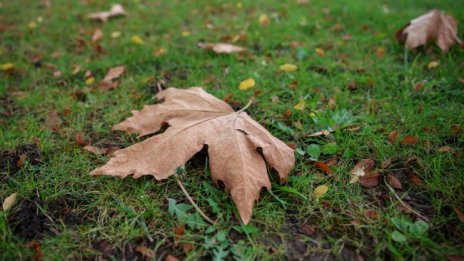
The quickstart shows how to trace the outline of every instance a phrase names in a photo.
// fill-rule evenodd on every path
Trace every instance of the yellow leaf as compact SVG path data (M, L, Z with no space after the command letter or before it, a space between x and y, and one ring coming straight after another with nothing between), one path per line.
M318 198L322 197L326 194L328 190L328 186L326 185L321 185L315 188L317 189L314 190L314 194L316 198Z
M315 50L318 56L319 55L321 57L323 57L325 54L324 50L321 48L316 48Z
M287 64L289 63L285 64L281 66L280 65L280 70L287 72L292 72L296 71L298 67L297 66L293 64Z
M6 71L10 70L14 68L14 64L12 63L4 63L6 64L1 64L0 66L1 70Z
M261 26L266 26L270 24L270 20L268 16L264 14L263 14L259 16L259 22Z
M436 68L437 66L438 68L439 62L437 61L433 61L429 62L427 66L429 70L432 70Z
M143 45L144 43L144 42L139 36L135 35L131 37L131 39L132 43L140 45Z
M90 85L94 83L95 79L94 77L90 77L86 79L85 82L87 85Z
M237 8L240 9L244 6L243 5L241 2L238 2L236 5Z
M153 55L154 53L154 56L158 57L166 53L167 51L168 50L162 47L159 48L154 50Z
M32 21L33 22L28 23L28 28L31 29L35 29L37 26L36 22Z
M246 90L254 87L255 86L255 82L254 79L250 78L245 80L240 83L239 88L241 90Z
M15 204L16 200L17 193L14 193L9 196L3 201L3 205L2 206L4 211L7 211Z
M305 102L302 98L299 102L299 103L294 106L294 109L299 110L303 110L305 107Z
M121 32L119 31L115 31L111 33L111 37L113 38L117 38L121 36Z
M186 37L190 36L190 32L188 31L184 31L180 34L184 37Z

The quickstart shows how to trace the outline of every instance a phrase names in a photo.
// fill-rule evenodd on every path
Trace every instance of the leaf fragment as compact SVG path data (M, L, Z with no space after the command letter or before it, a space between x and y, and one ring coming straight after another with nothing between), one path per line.
M402 185L400 181L396 176L392 174L388 174L387 177L387 181L390 185L392 187L398 189L402 189Z
M370 173L364 176L359 179L359 183L364 187L371 188L375 187L379 185L379 178L380 174L377 172L372 172L374 173Z
M133 35L131 38L131 42L137 45L144 45L145 43L143 39L139 36L137 35Z

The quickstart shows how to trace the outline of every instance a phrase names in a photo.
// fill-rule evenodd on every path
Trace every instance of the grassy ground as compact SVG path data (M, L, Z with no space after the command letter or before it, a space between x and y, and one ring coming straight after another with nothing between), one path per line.
M0 72L0 200L17 191L17 203L7 213L0 212L0 260L29 259L40 252L48 260L107 258L132 260L146 258L165 259L168 255L189 259L204 257L248 259L355 259L360 256L369 259L444 259L448 255L463 255L464 226L455 209L464 211L463 136L452 125L464 123L463 50L455 47L447 55L434 48L415 52L407 52L394 39L395 31L411 19L433 8L441 8L463 23L464 6L457 1L325 1L313 0L301 6L294 1L248 1L226 3L222 1L121 1L129 15L103 24L86 19L86 14L111 8L105 1L53 1L49 8L37 1L0 1L0 64L14 63L14 70ZM173 178L159 183L148 176L137 180L88 176L89 171L103 164L109 157L89 153L76 143L76 135L92 145L125 147L138 141L137 137L109 131L112 126L153 100L157 82L163 80L167 86L183 87L200 86L221 99L233 93L229 102L241 107L258 90L262 91L248 112L277 137L299 147L296 166L287 184L273 183L272 192L262 191L250 225L242 226L229 196L211 183L205 155L200 153L186 167L185 186L202 209L218 221L216 227L206 226L191 209L186 212L191 218L181 236L183 222L171 214L168 205L189 209L188 202ZM380 175L380 186L371 188L349 183L351 170L359 159L373 158ZM197 42L226 41L242 33L236 44L249 48L251 55L244 57L211 54L198 48ZM338 150L321 154L320 161L337 160L332 167L335 178L320 172L305 152L310 143L322 146L336 142ZM127 68L117 89L106 91L97 88L107 69L124 64ZM404 187L391 192L385 181L388 174L396 176ZM326 137L308 137L310 133L337 126L341 128ZM238 84L248 78L256 79L255 89L239 91ZM90 41L95 28L101 28L104 35L99 47ZM322 183L330 188L320 200L315 198L313 190ZM280 72L279 67L286 63L298 65L298 71L291 73ZM407 136L416 136L420 140L414 145L403 145L400 141ZM386 137L394 130L399 131L398 142L390 144ZM271 21L267 27L260 26L258 16L267 14ZM131 36L139 36L145 43L139 46L131 41ZM421 229L421 223L411 223L424 218L429 229ZM86 81L85 71L90 71L96 82ZM383 170L380 163L391 158L392 164ZM302 100L306 103L302 111L293 107ZM432 60L440 64L434 69L427 68ZM412 208L413 212L401 205L396 196ZM452 147L450 152L438 152L442 146ZM163 55L153 55L161 48L167 50ZM115 31L121 32L120 38L110 36ZM18 161L20 155L27 155L25 162ZM316 53L316 48L324 50L324 55ZM80 72L72 72L79 65Z

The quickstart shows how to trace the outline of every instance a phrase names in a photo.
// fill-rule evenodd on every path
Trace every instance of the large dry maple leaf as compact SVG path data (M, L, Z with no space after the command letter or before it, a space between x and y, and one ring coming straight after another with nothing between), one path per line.
M155 96L164 102L153 105L147 105L140 111L132 111L133 116L114 126L112 130L120 130L132 133L136 133L141 136L158 132L166 124L170 125L166 131L124 149L116 151L107 164L92 171L90 175L104 175L125 177L132 174L137 178L143 175L153 175L157 180L165 179L174 174L177 168L185 163L207 144L212 179L216 184L219 179L224 183L238 209L243 223L247 224L251 217L254 202L259 199L259 193L262 186L270 189L271 185L267 172L266 163L278 172L281 182L286 180L294 164L294 150L268 132L265 128L251 118L243 111L235 112L227 103L214 97L198 87L193 87L185 90L170 88L159 93ZM257 150L261 148L262 154Z
M411 21L396 33L396 37L399 42L404 44L408 47L412 49L416 48L422 45L425 45L430 42L434 42L445 52L447 52L451 46L457 43L462 44L461 40L457 36L457 21L451 16L447 15L442 11L435 9Z

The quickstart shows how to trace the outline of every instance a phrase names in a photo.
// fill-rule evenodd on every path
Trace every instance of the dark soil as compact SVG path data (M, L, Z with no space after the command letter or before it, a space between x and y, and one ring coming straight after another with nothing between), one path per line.
M20 145L13 150L8 150L0 151L0 175L5 173L13 176L21 169L25 162L20 162L21 157L25 159L29 164L34 165L38 165L42 163L42 158L38 146L35 144L27 144L23 145Z
M79 202L73 199L63 198L45 204L36 193L32 198L22 201L12 214L8 217L8 222L15 236L29 240L42 238L51 232L51 228L62 220L65 224L70 226L83 224L88 222L88 218L85 214L74 209L79 205ZM46 214L41 210L46 209Z

